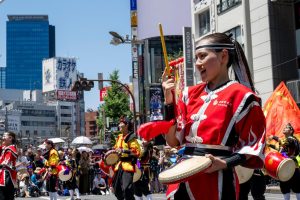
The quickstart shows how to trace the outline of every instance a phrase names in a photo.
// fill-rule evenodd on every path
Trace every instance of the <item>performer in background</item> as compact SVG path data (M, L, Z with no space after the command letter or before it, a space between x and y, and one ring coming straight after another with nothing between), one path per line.
M54 144L53 141L49 140L46 139L44 142L46 148L46 152L43 155L46 161L45 162L46 173L45 177L46 181L46 189L49 194L50 198L50 200L57 200L58 180L58 175L57 177L58 172L56 168L59 162L59 158L57 150L54 148Z
M148 200L152 200L152 195L149 189L150 175L150 158L152 157L153 151L153 144L150 142L143 141L142 143L144 151L140 159L140 169L142 173L140 180L136 181L134 184L134 192L137 197L136 199L141 200L143 199L143 195L147 197L145 198Z
M185 155L194 155L205 156L211 159L212 165L202 173L197 174L188 180L177 185L173 184L173 191L168 190L168 194L174 194L174 199L195 199L202 200L237 199L238 188L235 181L234 166L241 165L251 168L262 168L264 163L263 151L265 144L265 118L261 108L261 99L253 92L255 91L246 59L243 50L238 42L223 33L215 33L204 36L195 43L196 53L196 61L195 66L201 77L203 83L183 89L177 103L173 97L175 86L173 78L164 73L162 86L164 91L165 101L166 120L176 119L174 124L170 127L166 136L166 141L170 146L175 147L185 144ZM230 80L229 73L229 68L232 66L237 81ZM176 116L174 113L174 107L176 111Z
M124 200L122 199L130 200L134 200L133 176L135 171L135 166L137 159L140 155L140 147L135 134L133 131L133 124L129 119L125 118L121 118L119 125L119 128L121 132L118 136L114 148L120 155L120 161L116 164L114 169L116 173L113 180L113 189L116 196L118 200Z
M253 174L252 176L247 182L240 184L240 187L239 200L248 200L248 195L251 190L251 194L254 200L265 200L265 198L264 194L266 190L266 186L265 177L261 169L255 169Z
M283 133L285 137L282 139L280 139L276 136L269 136L268 141L274 140L278 142L279 142L279 148L274 145L270 144L268 144L268 146L277 150L283 155L292 159L295 161L296 167L295 173L291 179L285 182L280 181L280 188L285 200L289 200L290 198L290 193L291 189L294 193L296 193L297 200L300 200L300 179L299 164L296 158L298 156L299 156L300 151L300 147L299 142L297 138L293 136L294 130L294 129L290 123L288 123L285 127L283 131Z
M13 200L14 198L15 189L13 189L17 187L17 175L16 166L15 168L18 153L15 145L16 143L16 138L15 133L9 131L4 133L2 139L2 145L0 148L0 199L3 200Z
M78 170L76 162L76 157L77 151L76 153L75 149L74 149L71 154L66 161L67 166L71 169L72 176L70 180L69 180L64 183L66 187L69 191L71 199L72 200L74 200L74 191L75 191L77 196L76 200L80 200L80 195L78 187L76 181L77 172Z

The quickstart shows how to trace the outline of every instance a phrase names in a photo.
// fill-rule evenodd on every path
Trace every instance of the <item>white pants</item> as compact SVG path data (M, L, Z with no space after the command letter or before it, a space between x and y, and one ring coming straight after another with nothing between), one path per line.
M57 192L49 192L49 194L50 200L57 200Z

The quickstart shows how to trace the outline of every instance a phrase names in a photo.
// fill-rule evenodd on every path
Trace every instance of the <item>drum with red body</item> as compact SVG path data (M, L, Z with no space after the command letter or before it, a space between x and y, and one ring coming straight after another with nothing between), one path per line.
M72 176L72 172L70 168L68 166L64 165L59 165L57 166L58 174L58 178L62 181L66 181L70 180Z
M276 179L285 182L283 181L288 181L293 175L295 171L296 167L295 163L292 159L284 157L281 153L273 151L267 154L265 158L265 167L267 174Z

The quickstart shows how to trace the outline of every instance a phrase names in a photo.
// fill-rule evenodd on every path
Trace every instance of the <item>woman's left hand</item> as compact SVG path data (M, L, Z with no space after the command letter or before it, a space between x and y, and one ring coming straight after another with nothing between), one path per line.
M212 163L210 167L205 170L205 173L211 173L217 171L222 170L226 168L227 168L227 166L226 161L214 156L210 154L206 154L205 157L206 157L210 159L211 159Z

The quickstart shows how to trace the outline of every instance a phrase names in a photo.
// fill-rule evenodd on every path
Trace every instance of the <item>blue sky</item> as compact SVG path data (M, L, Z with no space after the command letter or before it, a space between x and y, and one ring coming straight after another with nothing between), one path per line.
M5 0L0 6L0 55L0 66L6 66L6 27L7 15L12 14L39 14L48 15L50 24L56 26L56 56L70 56L78 58L77 65L79 71L84 73L86 78L93 79L97 79L97 73L102 72L105 78L109 79L109 74L115 69L119 69L120 81L125 83L129 82L129 77L132 73L131 66L131 50L130 45L126 44L116 46L109 44L112 37L108 32L115 31L124 36L131 33L130 22L130 0L49 0ZM89 92L85 92L85 97L86 109L89 108L97 109L99 102L99 93L97 89L97 83L95 83L95 88Z

